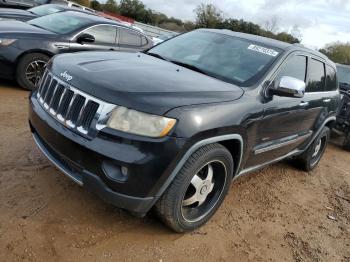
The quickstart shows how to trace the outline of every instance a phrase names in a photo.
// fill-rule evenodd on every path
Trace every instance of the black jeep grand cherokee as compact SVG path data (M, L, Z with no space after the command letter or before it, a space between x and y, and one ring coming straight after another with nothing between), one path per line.
M282 159L291 158L306 171L313 169L320 160L327 144L330 126L334 123L340 97L337 85L335 65L321 54L302 47L260 37L223 30L197 30L169 40L145 52L136 54L104 52L80 53L56 56L49 64L39 89L32 94L30 101L30 125L35 141L47 157L70 178L92 191L108 202L143 216L154 206L165 223L177 232L189 231L202 225L213 215L222 202L230 187L232 179Z

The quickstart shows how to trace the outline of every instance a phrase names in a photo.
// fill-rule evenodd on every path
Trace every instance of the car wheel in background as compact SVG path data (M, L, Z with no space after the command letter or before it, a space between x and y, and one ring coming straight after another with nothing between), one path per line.
M17 66L16 73L16 79L19 85L24 88L28 90L32 91L36 89L39 83L45 69L46 65L50 58L47 55L39 53L33 53L25 55L21 58Z
M348 132L345 136L343 144L343 148L346 150L350 151L350 132Z
M187 161L156 205L156 210L160 217L170 228L179 233L193 230L206 223L222 203L226 195L231 184L234 165L232 157L230 153L226 148L219 144L211 144L198 149Z
M294 161L295 164L301 169L308 172L314 169L317 165L321 159L324 153L328 143L330 135L330 130L328 127L324 127L319 135L304 153L297 157Z

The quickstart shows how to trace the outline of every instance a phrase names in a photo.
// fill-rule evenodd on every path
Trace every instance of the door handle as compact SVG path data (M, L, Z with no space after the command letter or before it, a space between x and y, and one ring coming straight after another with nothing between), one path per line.
M309 104L309 102L302 102L298 105L301 106L308 106Z
M331 102L331 99L324 99L323 102L327 103Z

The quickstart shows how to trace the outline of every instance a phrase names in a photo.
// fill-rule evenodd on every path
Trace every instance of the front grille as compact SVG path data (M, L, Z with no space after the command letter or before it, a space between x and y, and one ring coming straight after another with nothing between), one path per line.
M66 126L84 135L87 135L103 128L106 121L106 117L115 106L104 102L98 99L86 94L81 91L76 89L53 75L53 74L46 70L43 76L42 81L38 89L37 98L42 107L53 117L64 124Z

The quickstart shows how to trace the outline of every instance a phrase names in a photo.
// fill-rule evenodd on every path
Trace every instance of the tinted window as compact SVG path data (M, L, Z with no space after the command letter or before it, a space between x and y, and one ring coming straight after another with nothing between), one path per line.
M337 89L337 85L336 72L333 68L327 65L326 66L326 84L325 91L333 91Z
M284 76L294 77L295 78L300 80L305 81L306 71L306 61L307 61L305 56L294 56L290 58L289 58L282 68L277 77L276 78L276 83L278 83L280 79Z
M308 84L307 85L306 92L317 92L324 91L325 85L325 67L324 63L314 59L309 59L309 63Z
M141 46L141 36L137 33L131 30L124 29L120 29L120 44L124 45L137 46Z
M115 44L116 38L116 34L117 30L116 27L112 26L104 25L100 25L102 26L96 26L84 31L84 33L90 34L91 35L95 37L95 43L102 43L111 44Z
M249 86L257 82L264 73L268 70L271 65L283 51L273 46L267 46L262 43L254 42L250 40L233 36L226 34L198 30L178 36L160 44L149 50L148 52L159 55L175 63L181 63L187 65L188 68L194 67L206 74L224 81L236 84L242 86Z

